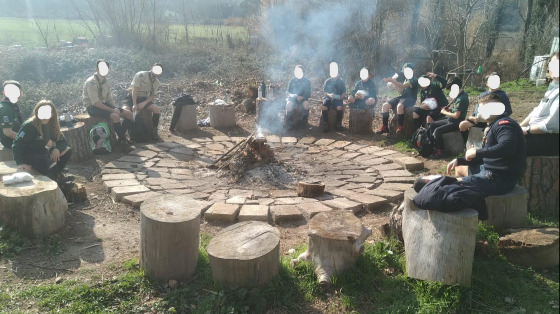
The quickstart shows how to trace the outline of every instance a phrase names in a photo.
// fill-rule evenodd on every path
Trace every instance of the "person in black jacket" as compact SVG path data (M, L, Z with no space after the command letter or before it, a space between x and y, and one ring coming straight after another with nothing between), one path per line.
M65 180L61 173L69 160L72 152L62 133L61 133L57 111L53 103L47 100L41 100L35 107L33 111L33 116L22 125L13 144L13 151L14 159L19 169L26 171L33 169L42 174L60 183L64 182Z
M489 94L479 99L479 111L488 125L484 132L483 145L481 149L469 148L464 157L455 159L448 164L447 169L448 176L454 168L457 177L464 182L469 182L476 186L484 196L508 194L513 189L524 172L525 164L525 142L522 129L516 121L508 117L500 97L496 94Z
M443 91L448 81L444 78L432 72L428 72L426 76L422 76L418 81L420 86L421 104L419 107L414 107L413 118L415 130L422 126L423 120L426 120L429 129L429 125L440 117L442 108L446 107L449 102ZM430 108L429 104L425 103L426 100L431 101L435 101L437 107L433 108Z
M330 65L330 78L326 80L323 86L323 90L325 94L322 107L322 118L325 126L323 130L324 134L329 131L328 112L330 108L336 108L337 112L336 119L336 125L337 131L343 131L342 124L344 110L343 103L343 99L346 94L346 87L344 81L339 76L338 64L333 61Z

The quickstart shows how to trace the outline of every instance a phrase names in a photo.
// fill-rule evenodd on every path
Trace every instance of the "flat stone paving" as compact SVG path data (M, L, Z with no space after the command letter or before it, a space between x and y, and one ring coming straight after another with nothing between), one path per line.
M105 165L101 178L103 184L116 200L138 207L145 200L161 194L183 194L208 203L202 214L207 221L219 221L232 223L238 221L255 220L278 223L309 220L318 213L331 210L348 210L356 213L377 211L388 203L402 200L404 191L413 185L415 175L409 171L423 170L424 166L422 161L391 150L361 142L339 141L309 137L300 138L271 135L266 137L273 148L276 160L283 164L283 170L278 170L269 177L261 178L262 184L257 181L250 183L229 183L226 178L221 178L216 170L207 167L237 143L246 139L241 137L215 136L211 138L182 139L178 142L164 142L139 146L127 155ZM313 199L298 197L296 193L296 183L301 180L317 180L326 183L326 193L322 196ZM291 176L293 182L278 188L269 188L277 176Z

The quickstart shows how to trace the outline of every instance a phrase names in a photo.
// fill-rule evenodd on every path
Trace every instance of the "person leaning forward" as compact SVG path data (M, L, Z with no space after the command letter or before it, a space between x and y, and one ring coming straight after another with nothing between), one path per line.
M1 128L0 135L0 143L6 148L12 149L12 145L23 122L19 106L16 104L23 95L21 91L21 85L18 81L8 80L3 83L3 89L2 93L4 97L0 103L0 124Z
M117 144L128 147L129 143L126 137L126 131L130 127L133 116L131 110L116 107L115 102L112 96L109 82L106 77L109 71L109 64L105 61L101 59L96 61L96 70L95 74L87 79L84 85L82 99L83 97L83 103L87 110L88 114L92 117L97 117L105 119L110 119L113 124L113 127L118 137ZM125 119L121 125L121 117Z
M152 135L153 139L159 141L161 140L158 134L158 128L160 116L160 112L158 107L154 103L160 84L158 78L161 74L163 70L162 66L158 63L155 63L152 67L150 71L141 71L135 74L129 90L128 105L127 109L132 109L133 112L137 112L141 110L147 110L153 113L152 120L153 130Z

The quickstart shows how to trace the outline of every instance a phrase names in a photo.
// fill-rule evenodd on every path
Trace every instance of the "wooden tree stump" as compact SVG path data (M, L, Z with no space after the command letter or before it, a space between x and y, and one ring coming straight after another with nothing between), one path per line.
M405 107L405 118L403 126L403 132L401 136L407 139L410 139L416 130L414 127L413 116L414 107ZM395 109L394 113L389 122L389 136L392 137L398 136L396 135L397 123L397 115Z
M89 130L84 122L78 122L72 127L61 127L61 131L63 134L69 146L72 150L72 154L69 160L73 162L78 162L86 160L93 158L93 154L90 146L89 135L90 128Z
M152 118L153 115L151 111L143 109L137 112L136 119L142 119L145 127L145 131L149 142L152 138L154 133Z
M246 288L257 287L261 287L267 285L272 279L278 275L280 262L279 256L280 238L280 233L277 229L263 222L251 221L245 221L236 224L224 229L215 236L210 242L207 247L212 274L215 281L228 285L238 286Z
M187 280L194 272L197 264L199 244L200 218L201 212L206 206L197 201L186 196L178 195L163 195L144 201L140 207L141 213L141 226L140 265L149 279L158 281L181 280Z
M253 98L248 98L244 99L241 106L240 107L241 111L248 114L255 113L256 105L256 100Z
M466 146L467 151L470 147L477 148L477 149L482 147L482 141L484 130L484 128L476 127L471 127L468 132L469 132L467 141Z
M180 132L184 132L189 131L197 127L197 105L183 105L181 109L181 114L177 123L175 129ZM176 110L176 107L173 109Z
M9 148L5 148L1 146L0 147L0 162L3 161L12 161L13 159L13 153L11 149Z
M337 112L336 108L334 108L330 107L328 113L328 121L329 129L332 130L336 130L336 118ZM319 128L323 129L325 124L321 116L319 119ZM322 111L319 112L322 114Z
M559 168L559 156L550 157L534 156L526 158L526 169L523 177L520 182L520 185L526 188L529 192L528 201L528 210L532 212L543 212L548 211L552 213L557 217L559 216L559 209L560 205L559 198L559 179L560 175Z
M61 186L61 190L67 201L67 202L72 203L79 203L83 202L87 200L87 192L84 186L80 183L68 182L69 183L65 183Z
M527 218L527 200L528 194L526 189L518 185L510 193L503 195L486 197L485 200L489 216L488 220L484 221L485 224L494 226L497 230L501 230L511 228L517 228L525 225Z
M0 219L11 228L29 238L43 238L55 232L64 226L65 220L65 214L68 208L68 204L56 182L44 176L35 176L32 182L25 182L6 186L0 182Z
M374 115L373 108L361 109L352 109L351 107L349 115L349 129L352 134L368 134L372 132L372 124Z
M312 261L315 265L315 270L320 284L329 284L332 276L340 273L352 267L364 249L363 244L368 237L372 234L372 230L362 225L360 219L350 212L346 211L329 211L316 214L309 222L309 239L307 251L303 253L296 259L291 260L291 265L293 266L300 261Z
M528 267L541 268L558 267L559 263L559 228L538 228L540 229L515 230L515 232L501 238L498 244L498 248L501 254L506 256L508 260L514 263Z
M225 128L232 127L236 126L235 110L235 106L230 104L224 105L209 105L210 125L215 128Z
M87 130L88 138L89 140L89 133L91 129L92 126L97 124L101 122L103 122L107 123L111 133L110 137L111 147L114 147L117 141L116 133L115 132L113 127L113 123L109 120L97 117L91 117L86 113L87 114L82 114L74 116L75 119L79 122L83 122L85 125L85 129ZM88 140L88 147L90 145Z
M460 131L455 131L453 132L447 133L442 136L444 144L443 151L446 154L450 156L455 156L461 153L465 150L465 145L463 137Z
M298 182L297 189L297 195L303 197L312 198L320 196L324 194L325 187L324 183L320 182Z
M405 192L405 204L403 214L402 226L405 249L406 269L408 277L437 282L441 282L446 285L452 285L457 284L465 286L470 286L475 247L478 219L478 213L473 209L468 209L456 212L442 212L430 210L422 210L415 205L412 200L416 193L412 188Z

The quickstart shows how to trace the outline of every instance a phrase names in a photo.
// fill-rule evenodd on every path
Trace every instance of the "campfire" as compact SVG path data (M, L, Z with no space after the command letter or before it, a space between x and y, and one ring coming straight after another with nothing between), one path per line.
M274 159L274 153L264 136L259 132L257 136L253 135L250 136L233 147L226 153L219 158L214 164L220 170L228 168L234 175L242 174L247 170L267 163Z

